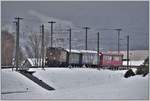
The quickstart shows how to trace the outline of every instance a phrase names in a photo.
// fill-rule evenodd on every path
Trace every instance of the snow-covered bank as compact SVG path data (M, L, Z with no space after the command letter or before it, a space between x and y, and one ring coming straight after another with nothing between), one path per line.
M46 72L40 69L36 70L37 71L34 75L48 83L53 85L57 89L61 90L62 89L79 88L92 86L95 85L100 85L105 84L109 82L110 83L114 83L112 82L117 81L121 79L121 76L123 79L123 74L122 72L118 72L114 73L112 71L108 70L104 70L100 71L96 69L86 68L74 68L70 69L58 68L55 68L51 69L46 69Z
M23 93L16 93L2 94L2 99L148 99L148 80L149 74L145 77L139 76L135 76L127 79L123 77L125 71L124 70L120 71L100 70L87 68L74 68L70 69L66 68L48 68L44 71L40 69L31 69L37 71L34 75L56 89L55 91L47 91L32 82L25 77L18 73L14 72L10 70L2 70L2 92L15 91L25 91L28 87L28 91Z
M129 61L129 65L133 65L138 66L142 65L144 62L144 60L137 60L139 61L135 60L137 61L131 60L133 61ZM127 61L123 61L123 65L127 65Z
M42 92L46 92L48 91L40 87L36 84L30 80L19 73L14 71L11 71L11 69L6 69L8 70L1 70L1 94L2 94L1 98L4 99L28 99L28 96L30 96L34 93L33 92L37 94L38 95L40 95L40 91ZM9 97L5 97L5 95L11 96Z

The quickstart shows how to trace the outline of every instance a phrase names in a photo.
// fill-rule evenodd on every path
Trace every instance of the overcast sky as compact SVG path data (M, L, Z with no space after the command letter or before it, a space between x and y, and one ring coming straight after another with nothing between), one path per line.
M61 1L31 1L25 1L27 2L19 1L14 1L12 2L8 1L6 2L2 1L2 11L1 15L2 21L2 26L11 23L15 16L20 16L25 18L23 19L33 19L33 23L36 23L36 18L38 21L38 18L32 15L31 17L31 12L35 12L39 14L61 20L70 22L77 26L88 26L92 28L90 29L96 29L96 31L100 28L121 28L123 29L121 37L125 37L128 33L131 37L131 48L134 49L148 49L148 36L149 30L148 32L149 24L149 12L148 1L86 1L80 2L82 1L75 1L77 2L69 1L65 2ZM106 35L108 39L112 37L112 35L110 31L102 31L102 33L107 33ZM116 40L116 36L113 34L115 37L112 39Z

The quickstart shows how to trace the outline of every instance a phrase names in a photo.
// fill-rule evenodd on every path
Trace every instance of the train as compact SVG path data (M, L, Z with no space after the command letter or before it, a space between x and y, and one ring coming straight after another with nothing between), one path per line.
M63 67L74 66L72 67L76 66L83 67L83 66L88 67L118 67L122 65L123 63L123 54L119 54L99 52L99 54L97 51L87 50L75 50L71 49L71 52L69 49L65 49L60 47L50 47L46 49L46 58L45 65L49 67Z

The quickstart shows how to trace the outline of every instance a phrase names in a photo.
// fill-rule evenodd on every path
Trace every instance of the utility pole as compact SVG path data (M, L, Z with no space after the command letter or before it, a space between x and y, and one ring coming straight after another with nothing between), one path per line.
M42 30L42 45L41 49L42 57L42 67L44 70L44 51L45 51L44 47L45 49L44 44L44 25L42 24L41 28L42 28L41 32Z
M117 50L119 55L120 51L120 32L123 30L121 28L117 29L109 29L105 28L103 29L99 29L102 30L116 30L118 35L118 39L116 40L118 40L117 45Z
M51 47L53 47L53 24L57 22L54 21L49 21L51 22L47 22L51 24Z
M127 35L127 69L129 65L129 35Z
M71 54L71 36L72 32L71 28L66 31L69 31L69 58ZM71 66L69 63L69 68L71 68ZM68 62L70 63L70 61Z
M99 38L100 40L99 35L99 31L97 34L97 65L99 65Z
M15 61L13 62L15 62L13 67L12 70L13 71L14 66L15 68L16 63L17 53L16 55L17 51L16 48L17 50L17 43L16 43L15 56ZM13 21L14 24L15 22L16 30L16 37L17 35L17 21ZM16 40L16 42L17 42L17 41Z
M20 20L24 19L23 18L17 17L14 18L17 20L16 23L17 27L16 28L17 32L16 33L16 47L15 60L16 67L16 71L18 71L19 65L19 57L18 53L20 52L19 49L19 32L20 24Z
M83 27L83 30L84 28L86 33L85 40L85 50L87 50L87 31L91 28L89 27Z
M117 30L118 34L117 32L118 36L118 55L120 52L120 32L123 30L121 29L114 29Z
M72 28L68 29L69 33L69 51L71 54L71 36L72 30L70 29Z

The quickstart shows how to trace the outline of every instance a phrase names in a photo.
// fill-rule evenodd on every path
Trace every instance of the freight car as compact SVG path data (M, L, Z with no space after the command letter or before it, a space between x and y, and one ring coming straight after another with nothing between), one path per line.
M91 67L96 66L98 62L97 61L97 51L85 50L81 50L80 53L81 51L82 59L82 67L83 65L87 67Z
M49 47L48 49L47 47L46 54L46 61L45 65L49 67L66 67L70 65L73 66L81 66L82 64L81 59L82 61L81 56L81 52L77 50L71 50L71 54L68 49L64 49L59 47L60 48Z
M103 66L110 67L117 67L121 65L122 65L122 63L123 55L121 54L102 53L102 52L99 53L99 57L97 54L97 51L85 50L71 50L71 53L68 49L58 48L48 48L46 54L46 65L50 67L54 66L54 67L58 66L59 67L66 67L70 65L73 66L80 66L80 67L84 65L84 66L89 67L98 66L105 67Z
M82 64L82 55L80 51L78 50L71 50L71 51L70 53L69 49L66 49L68 58L68 61L66 61L67 64L73 66L81 66Z

